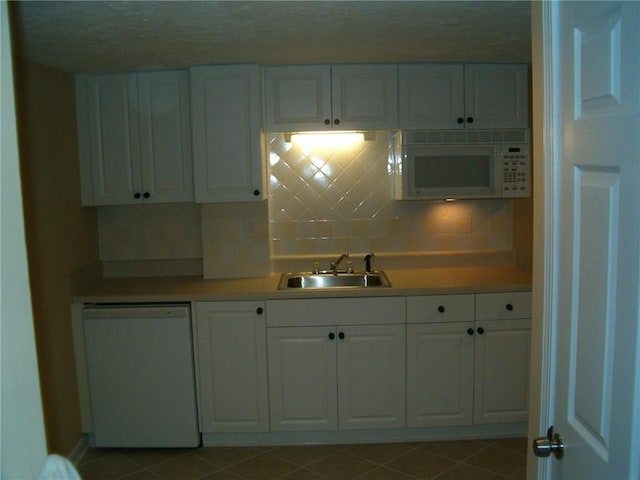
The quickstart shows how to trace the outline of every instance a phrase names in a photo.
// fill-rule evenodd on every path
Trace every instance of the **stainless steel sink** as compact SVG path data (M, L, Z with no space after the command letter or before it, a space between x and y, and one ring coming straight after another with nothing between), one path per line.
M319 273L310 272L282 273L278 288L280 290L293 289L320 289L353 288L391 287L391 284L386 275L383 271L374 271L369 273L361 272L340 272L334 273L329 271L317 272Z

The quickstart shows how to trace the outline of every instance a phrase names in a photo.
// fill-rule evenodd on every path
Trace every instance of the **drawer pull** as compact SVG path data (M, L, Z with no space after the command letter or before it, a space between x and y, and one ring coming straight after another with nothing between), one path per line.
M509 303L508 305L507 303L505 307L507 311L513 311L514 308L512 304Z
M438 305L438 309L437 307L438 312L443 313L445 312L445 307L441 305L439 307Z
M257 314L260 315L262 314L264 310L263 309L262 307L258 307L256 311Z

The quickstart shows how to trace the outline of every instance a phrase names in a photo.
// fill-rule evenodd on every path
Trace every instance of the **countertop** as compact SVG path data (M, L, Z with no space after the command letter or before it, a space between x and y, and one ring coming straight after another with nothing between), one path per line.
M382 287L374 287L358 289L304 290L299 289L277 290L280 274L275 274L268 277L236 279L205 279L193 276L126 278L105 278L77 288L73 293L73 302L78 303L108 303L253 300L264 300L282 298L360 297L373 296L404 296L467 293L483 293L513 291L527 291L531 289L531 272L513 267L462 267L456 268L400 269L384 269L392 285L390 288Z

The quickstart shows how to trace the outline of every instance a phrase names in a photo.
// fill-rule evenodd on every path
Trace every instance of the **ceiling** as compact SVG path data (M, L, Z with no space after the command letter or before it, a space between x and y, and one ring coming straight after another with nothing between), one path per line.
M182 67L192 65L254 62L266 64L289 63L347 63L452 61L530 63L530 6L528 1L337 1L10 1L14 54L38 63L70 72L118 71Z

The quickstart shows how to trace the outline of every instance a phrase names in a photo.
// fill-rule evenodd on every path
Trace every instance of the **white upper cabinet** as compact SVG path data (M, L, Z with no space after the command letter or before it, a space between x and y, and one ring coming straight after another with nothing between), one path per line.
M404 64L399 66L399 128L404 129L466 129L527 128L529 123L528 101L528 66L522 64Z
M191 154L188 75L186 71L162 71L158 72L94 75L77 75L76 80L76 92L82 199L82 205L104 205L181 202L193 201L193 179Z
M262 113L260 87L260 67L256 65L197 66L190 69L191 89L191 103L196 201L201 203L259 201L265 199L264 148L264 137L261 130Z
M368 65L309 66L273 66L265 68L266 114L266 131L302 131L382 129L392 129L397 127L397 65Z

